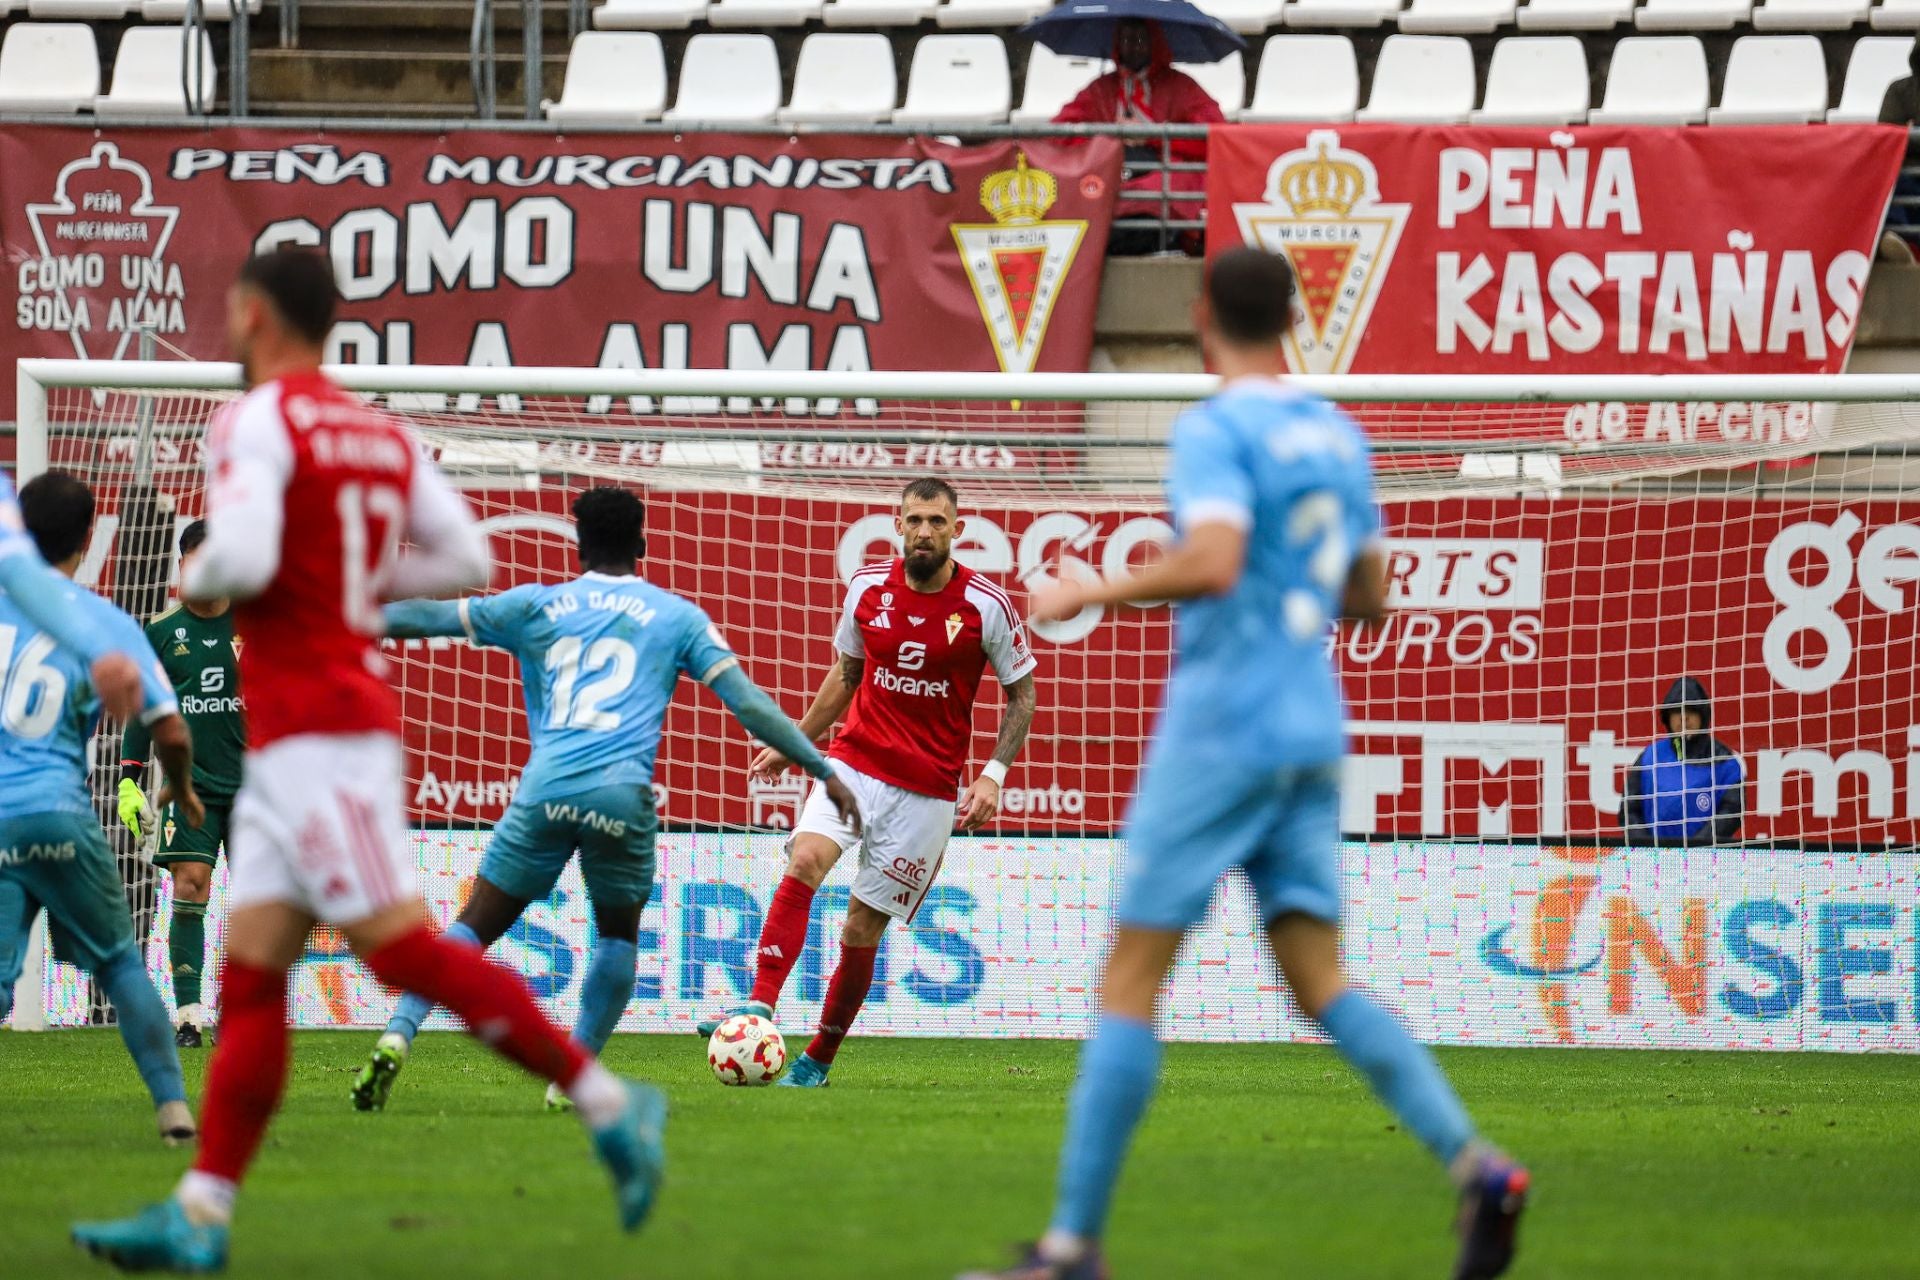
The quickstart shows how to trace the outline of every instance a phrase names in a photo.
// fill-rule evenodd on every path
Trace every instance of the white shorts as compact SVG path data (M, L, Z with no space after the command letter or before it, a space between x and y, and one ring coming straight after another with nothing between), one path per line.
M330 923L352 924L419 896L416 868L404 810L405 759L401 741L384 733L359 735L302 735L281 740L246 755L243 784L236 800L228 846L231 867L230 904L288 903Z
M878 911L898 919L911 920L935 880L955 822L957 802L909 791L865 774L838 760L829 762L858 800L865 831L857 837L828 798L823 785L815 782L793 834L816 834L832 840L844 852L856 852L858 863L851 896Z

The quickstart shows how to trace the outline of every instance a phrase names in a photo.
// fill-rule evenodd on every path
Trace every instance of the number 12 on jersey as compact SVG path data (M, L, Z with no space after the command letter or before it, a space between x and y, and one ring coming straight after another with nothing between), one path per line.
M610 732L621 725L621 713L604 709L604 704L626 692L638 669L638 657L631 643L614 637L600 638L587 647L579 636L567 636L556 641L546 652L545 668L552 674L551 701L547 717L547 727Z

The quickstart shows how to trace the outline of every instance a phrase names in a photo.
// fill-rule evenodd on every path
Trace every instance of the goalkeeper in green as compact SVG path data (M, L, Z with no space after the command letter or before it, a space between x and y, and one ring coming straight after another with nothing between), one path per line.
M172 805L159 815L158 846L152 860L171 876L174 906L167 944L176 1010L176 1044L185 1048L200 1048L210 1035L210 1020L200 998L206 957L205 922L213 870L226 839L246 746L244 708L239 688L234 622L229 601L219 600L208 606L181 604L153 619L144 630L166 671L195 744L193 782L207 812L198 830L182 821ZM144 840L154 818L141 785L151 748L147 730L136 719L124 734L117 811L137 840ZM196 520L183 529L178 540L183 570L206 537L206 522Z

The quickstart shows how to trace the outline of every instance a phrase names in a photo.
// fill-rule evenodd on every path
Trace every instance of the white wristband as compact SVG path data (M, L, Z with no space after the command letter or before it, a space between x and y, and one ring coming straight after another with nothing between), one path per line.
M997 785L1003 785L1008 772L1008 766L997 760L991 760L980 770L980 776L991 780Z

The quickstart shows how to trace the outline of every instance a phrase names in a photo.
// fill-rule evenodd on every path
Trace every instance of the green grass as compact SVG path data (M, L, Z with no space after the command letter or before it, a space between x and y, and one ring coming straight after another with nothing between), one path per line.
M693 1040L618 1036L607 1057L615 1068L663 1083L673 1097L669 1183L654 1219L638 1238L618 1233L608 1192L575 1122L540 1110L540 1086L452 1035L424 1035L385 1115L356 1115L345 1096L370 1034L302 1034L287 1103L242 1198L231 1271L242 1278L491 1277L615 1280L626 1277L946 1277L1043 1226L1075 1046L1052 1042L852 1041L828 1092L728 1090L713 1083ZM1452 1050L1441 1059L1486 1130L1532 1164L1538 1192L1515 1275L1542 1277L1920 1277L1920 1061L1902 1057ZM1442 1277L1448 1272L1450 1199L1438 1172L1328 1050L1292 1046L1174 1047L1117 1202L1109 1247L1116 1277ZM101 1032L0 1036L0 1274L27 1277L106 1274L65 1244L69 1220L128 1211L168 1190L185 1161L154 1139L144 1096L116 1038ZM189 1080L197 1091L204 1055L191 1054Z

